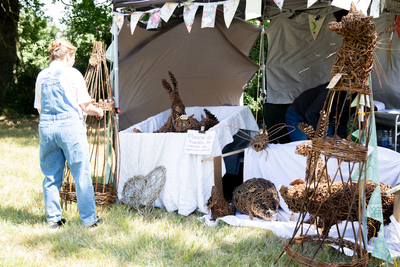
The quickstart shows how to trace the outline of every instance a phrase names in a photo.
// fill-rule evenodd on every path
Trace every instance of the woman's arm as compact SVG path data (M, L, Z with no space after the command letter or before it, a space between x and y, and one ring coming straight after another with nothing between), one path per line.
M88 114L89 115L93 115L99 118L102 118L103 116L103 112L102 108L98 108L93 105L92 103L88 102L86 103L84 103L80 104L80 106L84 112Z

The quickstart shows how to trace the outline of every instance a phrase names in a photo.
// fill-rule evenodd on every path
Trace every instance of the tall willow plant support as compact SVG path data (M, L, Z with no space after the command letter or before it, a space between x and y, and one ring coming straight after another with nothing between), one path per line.
M103 108L104 116L102 119L98 119L94 116L86 115L85 120L87 127L87 135L89 146L90 164L91 176L95 194L95 201L97 206L102 206L115 203L117 195L117 188L119 176L119 144L113 95L111 89L111 84L105 57L105 45L101 42L95 42L93 48L85 76L86 84L94 106ZM61 191L61 198L67 209L67 202L77 202L76 196L75 187L68 165L66 166L64 174L63 183Z
M351 267L360 266L366 266L369 260L367 248L367 225L366 214L370 218L377 218L382 211L374 201L366 203L367 168L369 147L374 144L371 140L374 130L373 113L366 103L372 103L372 91L368 83L369 76L373 66L373 53L378 39L372 17L367 17L357 10L352 2L350 12L338 22L329 22L328 28L342 36L344 40L337 53L331 72L332 81L315 132L308 131L308 135L312 141L311 156L308 162L305 187L302 191L304 197L298 203L300 212L292 237L285 246L283 250L291 259L304 266L347 266ZM359 131L359 142L353 142L350 135L345 138L340 138L337 133L341 117L346 115L350 120L351 112L345 112L344 104L340 103L339 99L344 96L352 101L355 94L357 101L356 112L357 118L350 127L354 129L357 122ZM332 245L338 248L336 255L328 263L319 258L318 252L323 249L327 245ZM335 112L334 130L335 134L331 137L326 136L331 112ZM352 255L347 262L339 262L339 253L347 251ZM328 161L338 166L336 171L328 172ZM312 243L316 245L305 252L305 243ZM322 167L311 162L322 158ZM329 231L336 231L337 237L329 237ZM374 210L369 209L370 213L366 213L366 205L371 205ZM380 201L380 192L377 197ZM306 219L309 214L311 219ZM320 172L318 168L325 170Z

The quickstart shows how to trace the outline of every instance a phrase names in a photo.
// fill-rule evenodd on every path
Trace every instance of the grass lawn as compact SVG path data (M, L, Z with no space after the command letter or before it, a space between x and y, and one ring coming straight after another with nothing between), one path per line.
M7 119L3 117L0 121L0 266L177 266L300 266L294 262L289 262L288 256L284 255L274 264L287 241L276 236L271 231L256 228L231 226L221 222L215 227L209 227L197 219L204 215L196 212L186 217L161 209L155 209L152 215L144 217L128 206L123 204L115 205L103 211L98 210L98 214L106 223L93 231L81 226L75 205L70 206L62 214L68 221L66 227L57 231L49 230L45 221L45 210L42 192L42 174L39 167L39 138L37 129L38 117L19 119ZM337 253L332 247L326 246L318 256L328 263ZM372 257L368 266L387 266L383 262ZM347 257L340 255L340 261L352 261ZM308 244L302 248L307 255Z

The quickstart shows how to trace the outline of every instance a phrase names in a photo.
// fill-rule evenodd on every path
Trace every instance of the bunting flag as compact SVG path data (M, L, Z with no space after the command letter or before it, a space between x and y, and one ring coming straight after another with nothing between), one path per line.
M121 29L123 25L124 21L124 15L122 14L116 13L114 17L116 23L118 28L118 34Z
M146 29L153 29L157 28L159 24L161 21L160 15L160 11L159 10L155 12L150 16L150 17L148 21Z
M245 20L255 19L256 18L261 17L261 5L262 1L260 0L246 0L245 16Z
M160 15L161 19L162 19L166 22L168 22L169 19L172 15L174 11L178 5L178 3L165 3L161 9L160 11Z
M380 0L372 0L371 6L370 9L370 16L373 16L375 18L379 17L380 9Z
M307 7L308 8L314 4L314 3L318 1L316 0L308 0Z
M131 34L133 35L135 29L137 25L137 24L143 15L145 13L141 12L134 12L136 13L132 13L131 16L130 24Z
M284 0L274 0L275 4L280 8L278 9L282 9L284 2Z
M331 3L331 5L341 8L341 9L350 10L351 2L352 1L346 0L333 0Z
M223 5L224 15L224 20L227 28L229 28L235 14L240 1L241 0L235 0L227 2L226 1Z
M307 15L309 16L309 22L310 28L314 41L315 41L318 35L326 17L327 16L320 17L316 17L311 15Z
M215 3L208 3L203 5L203 12L202 19L201 28L212 27L214 27L215 21L216 12L217 4Z
M187 29L190 34L192 27L192 26L194 19L196 13L198 8L198 5L192 4L185 4L184 7L184 11L183 15L184 17L184 21L186 25Z
M384 12L383 11L385 5L385 1L387 0L381 0L380 3L380 12Z
M371 0L359 0L359 1L356 5L357 10L360 10L363 14L367 15L367 11L371 2Z
M369 217L379 221L382 227L383 223L382 204L380 189L379 170L379 166L377 146L377 139L375 124L375 117L374 113L371 113L371 123L372 127L369 133L370 138L369 145L374 149L368 149L368 159L366 165L360 169L357 169L352 177L352 181L357 182L360 176L360 171L364 173L364 168L366 168L366 180L369 180L377 184L377 186L371 196L369 201L367 205L367 212L363 216L363 220L368 219L365 217ZM378 238L374 242L374 246L372 255L377 258L384 260L390 263L393 263L389 250L386 243L384 239L384 230L381 226L378 234ZM368 98L361 96L360 101L360 105L367 107L373 106L373 99L371 94L371 99L372 103L370 103ZM357 102L353 101L351 106L356 105L358 101L359 95L355 99ZM363 100L368 100L367 102Z

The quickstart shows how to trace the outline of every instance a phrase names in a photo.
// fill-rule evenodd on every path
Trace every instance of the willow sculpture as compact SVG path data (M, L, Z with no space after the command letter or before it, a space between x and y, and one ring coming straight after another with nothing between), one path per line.
M86 84L94 106L103 108L104 117L100 120L94 116L86 115L85 120L87 127L87 135L89 146L90 164L91 176L95 194L95 201L97 206L102 206L114 203L116 199L119 174L119 147L118 134L116 124L114 103L105 55L105 45L101 42L95 42L93 48L85 76ZM66 165L61 192L61 198L67 208L67 202L76 202L75 185L68 167Z
M299 212L298 220L292 237L285 246L283 250L291 259L305 266L365 266L369 260L366 245L367 239L362 227L363 221L364 205L366 197L365 189L367 172L366 168L371 129L371 112L366 112L365 108L359 100L363 99L366 103L371 103L371 89L368 84L369 75L373 67L373 54L377 39L374 21L357 10L352 2L349 13L338 22L330 22L327 27L343 37L343 43L337 53L331 72L332 78L340 74L338 82L331 85L315 131L302 124L303 131L312 139L311 144L305 145L311 149L304 155L308 158L305 184L297 184L298 192L290 192L289 188L281 188L280 194L296 196L296 198L286 197L285 201L295 212ZM343 93L351 103L356 94L358 99L356 111L358 127L362 142L356 144L350 140L350 136L343 139L336 135L340 119L344 116L351 117L350 109L345 110L345 103L339 101ZM326 263L318 258L318 253L326 244L338 246L338 252L331 263ZM330 137L326 137L331 110L335 110L334 135ZM345 248L352 250L353 254L349 262L337 262L339 252L344 252ZM312 243L317 244L309 257L302 249L304 243ZM329 161L338 166L336 171L328 174L327 169ZM332 237L328 235L331 228L337 230L338 237ZM352 242L344 238L345 234L351 235ZM316 234L311 234L311 227L316 227ZM296 202L295 207L290 201Z

